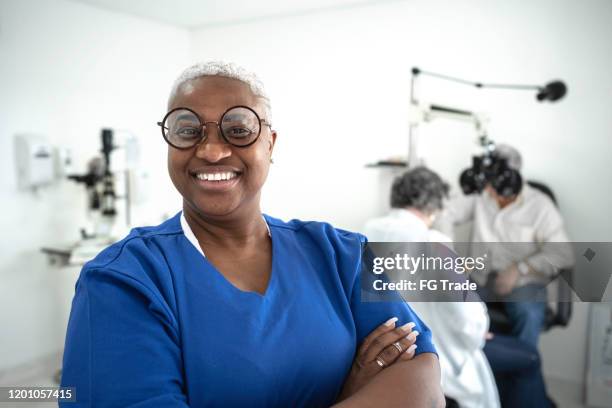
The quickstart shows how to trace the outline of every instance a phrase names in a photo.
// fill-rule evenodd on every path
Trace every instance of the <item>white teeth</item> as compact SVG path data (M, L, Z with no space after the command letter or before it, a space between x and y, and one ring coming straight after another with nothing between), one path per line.
M227 172L223 173L200 173L196 174L196 178L200 179L198 180L214 181L229 180L234 178L238 175L237 174L233 172Z

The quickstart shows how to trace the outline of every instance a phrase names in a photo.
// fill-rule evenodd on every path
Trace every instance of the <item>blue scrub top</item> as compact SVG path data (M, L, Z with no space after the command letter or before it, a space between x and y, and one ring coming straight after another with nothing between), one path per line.
M419 333L416 353L435 352L430 332L406 303L360 303L360 264L364 236L334 228L326 223L296 221L285 222L265 215L272 238L272 273L265 295L240 290L227 281L188 240L180 226L180 213L159 226L134 229L126 238L109 247L84 266L77 284L68 327L61 385L76 387L76 403L59 404L68 407L100 406L105 407L203 407L207 406L240 407L325 407L333 404L350 369L358 344L375 328L393 316L399 317L398 326L413 320Z

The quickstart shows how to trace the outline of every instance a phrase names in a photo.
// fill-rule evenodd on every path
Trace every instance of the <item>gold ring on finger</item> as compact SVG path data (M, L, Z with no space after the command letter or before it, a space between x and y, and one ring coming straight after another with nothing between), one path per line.
M381 368L385 368L386 367L386 363L382 357L378 356L375 359L377 363Z
M399 342L395 342L394 344L393 342L393 346L398 350L400 354L403 353L403 350L400 343Z

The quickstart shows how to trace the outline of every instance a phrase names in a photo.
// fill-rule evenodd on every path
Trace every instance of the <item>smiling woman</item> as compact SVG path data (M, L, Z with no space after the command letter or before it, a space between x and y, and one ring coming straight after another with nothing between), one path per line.
M169 174L175 186L184 199L186 218L198 213L210 217L236 216L241 217L251 215L259 206L259 193L267 177L276 134L270 127L260 125L266 109L261 97L254 95L249 85L237 79L217 76L202 76L187 81L180 85L169 102L170 115L166 115L164 133L169 145L168 162ZM224 173L230 173L236 176L222 183L214 181ZM176 119L172 112L187 112L192 114L180 114ZM175 148L176 144L180 144L181 148Z
M106 249L83 268L77 286L67 334L62 385L76 387L77 403L69 406L144 407L264 406L268 407L367 406L440 406L443 402L439 384L439 368L429 330L406 303L361 303L359 274L364 237L320 222L282 221L260 213L260 193L268 174L277 134L270 123L270 103L255 77L234 64L206 63L189 68L178 78L168 102L168 112L158 124L168 147L168 170L173 183L183 198L183 211L159 226L134 229L126 238Z

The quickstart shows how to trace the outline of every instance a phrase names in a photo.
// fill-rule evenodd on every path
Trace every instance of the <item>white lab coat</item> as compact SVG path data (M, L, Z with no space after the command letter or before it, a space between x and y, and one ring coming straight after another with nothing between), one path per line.
M433 341L438 351L442 375L442 389L446 395L456 400L462 408L495 408L500 407L499 398L493 374L482 349L485 342L485 336L489 327L489 319L484 303L478 302L419 302L410 304L420 317L431 330L433 335Z
M462 408L500 408L500 402L492 371L482 349L485 342L485 335L489 328L489 319L484 303L478 302L412 302L411 306L432 331L434 343L438 351L442 376L442 389L447 396L456 400ZM401 209L394 209L386 216L368 221L363 231L370 241L385 242L451 242L450 238L435 230L430 230L424 222L409 210Z

